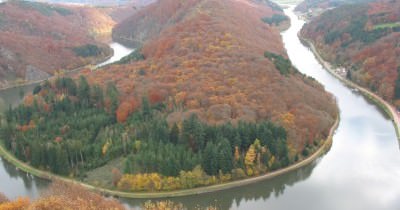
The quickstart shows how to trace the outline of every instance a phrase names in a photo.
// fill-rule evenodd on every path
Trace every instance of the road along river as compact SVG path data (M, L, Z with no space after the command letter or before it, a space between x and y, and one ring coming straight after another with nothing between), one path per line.
M278 177L250 185L212 193L170 199L182 203L190 209L196 209L196 207L213 205L223 209L280 209L335 210L340 209L363 210L400 209L400 152L395 130L391 122L379 108L370 102L357 92L347 87L334 77L329 74L319 63L311 51L306 47L302 45L297 35L304 23L296 17L290 8L285 11L291 18L292 26L286 31L281 34L290 58L293 63L302 73L313 77L325 86L326 90L334 94L337 99L340 110L341 121L334 137L332 146L329 152L309 165ZM19 196L37 197L39 192L47 187L47 182L36 178L19 171L13 166L1 160L0 165L0 190L12 198ZM0 92L0 97L9 104L22 90L17 88L13 93L5 92ZM138 199L121 199L126 205L134 208L140 206L144 200Z

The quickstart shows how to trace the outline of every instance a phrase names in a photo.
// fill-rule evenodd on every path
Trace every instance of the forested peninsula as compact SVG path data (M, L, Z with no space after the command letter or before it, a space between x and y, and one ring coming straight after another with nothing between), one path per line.
M75 179L100 187L127 192L151 192L180 190L228 182L268 173L305 159L320 147L328 136L337 118L335 99L316 81L298 72L287 57L279 32L279 24L288 24L281 8L268 1L192 0L187 1L165 0L152 4L116 26L113 32L114 39L123 39L133 45L140 45L137 50L117 63L105 67L99 71L86 70L73 78L59 77L38 85L24 100L23 104L8 110L1 121L1 137L3 146L19 159L39 169ZM140 25L131 28L130 20ZM141 34L135 31L138 27L143 29ZM158 13L162 9L165 13Z

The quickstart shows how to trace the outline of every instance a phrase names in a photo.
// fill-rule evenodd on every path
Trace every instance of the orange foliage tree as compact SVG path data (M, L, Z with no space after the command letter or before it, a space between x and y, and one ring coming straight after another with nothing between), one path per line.
M28 208L30 204L30 200L27 198L18 198L17 200L13 201L5 202L0 204L0 209L3 210L24 210Z
M125 123L129 115L130 114L134 111L136 104L135 100L131 99L132 100L125 101L120 104L116 111L116 115L117 121L120 123Z
M94 210L101 209L120 210L125 209L120 203L113 199L109 199L104 197L100 195L86 190L80 186L57 181L54 181L51 185L41 198L31 203L29 199L25 198L19 198L13 201L5 202L0 204L0 210L34 210L38 209L43 210L53 210L76 209Z

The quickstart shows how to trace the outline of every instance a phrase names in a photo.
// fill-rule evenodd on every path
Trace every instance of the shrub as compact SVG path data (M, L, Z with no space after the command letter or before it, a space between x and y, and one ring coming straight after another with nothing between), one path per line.
M262 18L262 21L269 24L270 25L274 24L275 26L280 24L282 22L288 20L287 16L279 14L275 14L270 17L266 17Z
M99 56L97 55L101 54L101 50L98 46L91 44L87 44L85 45L73 48L74 53L78 56L82 57L86 57Z
M265 57L270 59L274 64L277 70L283 75L287 75L291 72L292 66L291 61L287 59L280 55L272 53L267 51L264 54Z

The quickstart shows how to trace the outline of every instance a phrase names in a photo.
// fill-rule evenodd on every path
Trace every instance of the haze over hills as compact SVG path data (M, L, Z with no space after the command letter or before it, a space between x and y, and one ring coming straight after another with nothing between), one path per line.
M337 7L342 5L349 4L360 3L364 3L374 1L372 0L305 0L296 6L295 10L298 11L305 13L308 12L313 12L317 10L324 10Z
M346 76L353 81L377 93L385 99L389 101L394 101L397 105L400 98L400 81L398 77L400 69L400 28L400 1L386 0L381 0L370 3L365 3L342 6L324 13L307 24L303 29L301 33L305 38L312 40L325 59L337 65L346 67L349 71Z
M147 5L157 0L30 0L28 1L37 2L43 2L61 4L70 4L83 5L102 6L112 6L133 5L137 7L142 7Z

